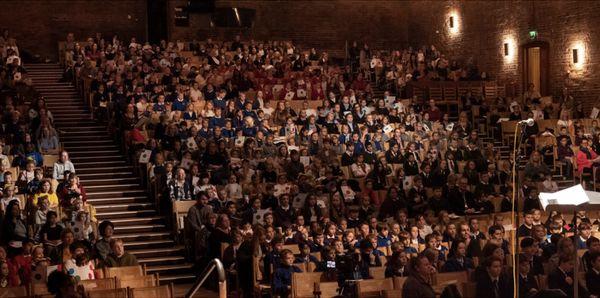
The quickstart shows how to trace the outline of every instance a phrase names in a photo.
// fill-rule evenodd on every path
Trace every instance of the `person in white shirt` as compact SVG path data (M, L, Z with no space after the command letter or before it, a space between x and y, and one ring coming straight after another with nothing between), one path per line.
M70 171L71 173L75 173L75 169L73 163L69 160L69 156L67 151L63 150L60 154L60 158L58 162L54 163L53 170L53 179L62 179L64 176L64 172L66 171Z
M355 178L363 178L367 176L370 173L371 169L370 165L365 163L364 160L364 156L359 154L355 163L351 165L351 169L352 173Z

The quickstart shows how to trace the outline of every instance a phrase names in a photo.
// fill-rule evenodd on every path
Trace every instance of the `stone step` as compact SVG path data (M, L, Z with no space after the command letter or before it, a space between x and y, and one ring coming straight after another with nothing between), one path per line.
M117 166L124 166L126 165L126 161L122 160L112 160L114 161L94 162L78 162L76 165L76 171L79 169L84 168L82 169L93 168L114 167Z
M113 154L118 155L119 151L118 149L111 149L97 148L100 150L89 150L81 149L73 150L69 151L69 156L75 157L78 156L102 155L108 155Z
M139 189L134 189L130 190L121 191L123 190L111 191L104 191L90 190L86 190L86 193L89 199L93 199L114 198L118 198L141 197L149 197L145 190Z
M166 225L162 224L146 224L144 225L115 225L115 231L116 235L118 235L122 233L132 233L136 232L140 233L147 232L160 232L165 230L166 229Z
M152 266L147 268L147 270L148 274L152 274L158 272L161 276L163 275L159 272L168 272L172 274L174 272L185 270L185 271L190 270L192 269L193 265L194 264L186 263L182 263L178 264L166 265Z
M101 222L101 220L108 219L112 220L116 218L123 218L140 217L144 217L156 215L156 210L129 210L127 211L122 211L98 212L97 211L96 216Z
M77 167L76 171L78 175L85 174L91 174L108 172L117 171L121 171L132 170L132 166L125 165L123 166L102 167L94 168L83 168Z
M109 179L116 178L120 179L125 178L135 177L133 173L134 172L129 171L115 172L98 172L94 171L94 173L83 173L83 174L78 172L78 176L82 181L86 181L88 179Z
M136 183L123 183L123 184L101 185L96 185L84 186L86 190L90 190L91 191L95 190L102 191L121 191L134 190L140 188L140 185Z
M112 197L92 198L88 198L88 202L97 207L100 206L119 204L128 205L128 204L145 203L149 202L149 198L143 194L138 196L132 196Z
M151 240L166 239L170 237L171 237L171 232L166 231L163 231L159 232L153 232L131 233L119 233L118 236L119 238L124 240L125 243L131 241L138 241Z
M129 249L128 252L135 255L139 259L147 259L155 257L162 257L176 255L182 255L184 252L184 246L174 246L167 248L155 248L133 249Z
M111 220L111 222L116 225L114 226L136 225L160 224L164 224L164 218L160 216L151 216L147 217L141 217L123 218L119 218Z
M172 256L153 257L149 258L139 258L138 261L141 264L146 264L147 266L162 265L167 265L171 264L178 263L184 264L186 260L184 256L180 255L176 255Z
M72 159L78 162L95 161L107 161L109 162L115 160L126 160L126 157L119 154L113 154L115 155L110 155L102 156L104 155L84 156L78 156L72 157ZM76 145L70 145L68 146L64 146L69 152L72 150L77 149L81 149L83 148ZM114 148L114 145L111 145L112 148Z
M92 186L109 186L120 183L135 184L139 185L140 179L141 178L135 177L122 177L118 178L106 178L94 179L84 178L80 179L83 185L87 188L91 187Z
M172 246L175 244L173 240L169 239L158 239L156 240L131 241L124 242L124 247L125 245L127 250L139 249L143 249L162 248Z

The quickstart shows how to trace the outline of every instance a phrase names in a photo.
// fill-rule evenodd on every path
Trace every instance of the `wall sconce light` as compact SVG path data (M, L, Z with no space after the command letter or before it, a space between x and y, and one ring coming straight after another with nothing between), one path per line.
M578 49L573 49L572 52L572 58L573 64L578 64L579 62L579 53Z
M449 19L449 27L452 29L454 29L454 24L455 26L454 21L454 16L450 16Z
M508 43L504 43L503 45L504 51L504 56L509 56L509 45Z

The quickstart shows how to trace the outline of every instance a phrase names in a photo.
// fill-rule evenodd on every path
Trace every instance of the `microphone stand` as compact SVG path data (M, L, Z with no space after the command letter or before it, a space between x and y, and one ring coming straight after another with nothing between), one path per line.
M513 297L518 298L518 276L516 259L518 255L517 252L518 247L516 234L517 232L519 223L517 209L516 211L518 197L517 192L517 163L523 156L516 157L521 153L521 145L524 139L526 139L526 122L518 122L515 128L513 145L512 156L513 160L512 171L512 198L511 223L513 227L513 230L511 234L512 250L511 248L512 262L513 286ZM519 139L519 128L521 138Z

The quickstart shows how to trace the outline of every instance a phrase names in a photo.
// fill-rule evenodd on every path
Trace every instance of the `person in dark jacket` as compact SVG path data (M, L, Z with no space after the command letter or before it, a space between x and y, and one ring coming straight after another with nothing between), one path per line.
M591 254L590 259L592 264L590 270L588 270L585 276L587 288L588 288L589 294L594 295L600 298L600 253L595 253Z
M385 273L385 278L396 277L404 277L408 276L409 272L408 267L408 257L404 251L399 251L393 253L389 261L386 266Z
M501 258L490 257L483 264L485 270L482 270L482 274L476 274L476 297L497 298L509 298L513 297L513 283L510 276L504 272Z
M464 271L469 270L474 268L473 260L466 256L467 249L467 245L465 239L458 239L452 242L452 246L449 253L448 259L444 265L442 271L445 272L453 272Z
M402 298L432 298L436 297L435 292L431 285L431 276L435 271L426 255L421 254L418 256L411 259L410 274L403 286L402 293Z
M533 275L530 270L530 264L529 259L525 254L520 254L518 259L519 285L518 283L519 293L519 298L525 298L532 297L538 292L539 288L537 281Z
M280 265L275 271L273 277L273 283L272 287L274 295L278 297L288 297L290 293L291 288L292 274L302 272L299 268L293 265L294 261L294 255L290 250L286 249L281 252L281 256Z
M549 289L558 289L565 293L570 298L574 297L574 281L575 281L573 276L574 262L573 256L569 255L561 255L559 261L559 266L552 271L548 274L547 282ZM587 297L589 296L587 291L580 282L579 287L579 297Z

